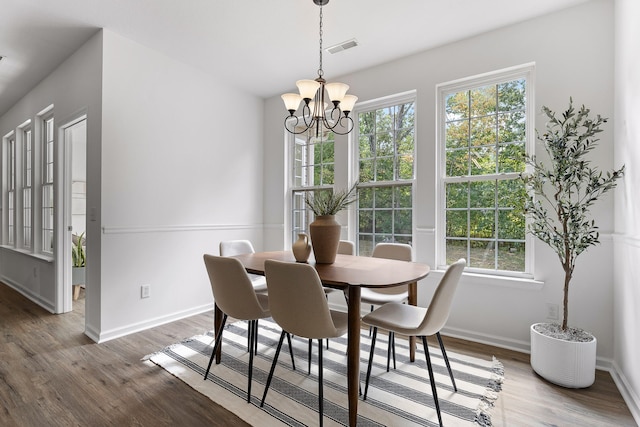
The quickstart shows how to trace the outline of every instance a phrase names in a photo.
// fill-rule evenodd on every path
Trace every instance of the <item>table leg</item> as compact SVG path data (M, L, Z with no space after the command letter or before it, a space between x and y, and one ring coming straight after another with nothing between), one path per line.
M220 332L221 334L220 327L222 323L223 313L214 302L214 326L215 336L216 338ZM219 345L216 354L216 364L219 364L221 360L221 349L222 345Z
M359 392L359 381L360 371L359 367L360 351L360 311L361 291L359 286L350 286L348 294L348 327L347 368L348 401L349 415L349 425L353 427L357 425L357 420Z
M417 282L413 282L408 285L408 304L415 306L417 305ZM416 341L416 337L412 335L409 339L409 345L410 361L413 362L415 361Z

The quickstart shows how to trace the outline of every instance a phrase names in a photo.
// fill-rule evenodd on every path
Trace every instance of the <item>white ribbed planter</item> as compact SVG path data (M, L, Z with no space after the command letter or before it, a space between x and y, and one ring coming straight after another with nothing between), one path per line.
M531 365L536 373L552 383L569 388L583 388L591 386L595 380L595 370L597 341L595 337L589 342L578 342L562 340L544 335L535 330L536 323L530 327L531 343Z

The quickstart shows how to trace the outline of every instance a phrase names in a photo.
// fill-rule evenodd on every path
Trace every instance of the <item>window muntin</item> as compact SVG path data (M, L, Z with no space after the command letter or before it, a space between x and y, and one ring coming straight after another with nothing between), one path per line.
M53 187L54 177L54 120L52 114L43 118L42 163L43 170L42 175L42 252L49 254L53 253L54 219L54 191Z
M414 162L415 154L415 101L411 99L402 101L390 100L388 105L376 107L358 114L358 171L359 181L358 190L356 242L358 255L370 256L376 243L386 242L413 243L413 183L415 172Z
M31 248L32 244L32 203L31 199L32 191L32 156L33 152L32 139L32 130L29 128L24 130L23 135L22 179L22 197L23 219L23 247L27 248Z
M470 268L485 272L524 273L528 271L525 219L523 209L525 189L518 175L525 170L525 154L529 145L528 141L530 117L530 84L527 71L523 70L517 75L489 77L483 81L474 81L468 85L458 85L452 90L442 89L439 98L439 107L443 130L441 139L443 172L441 179L444 219L439 235L443 247L440 263L451 264L461 257L466 258Z
M323 191L329 191L333 188L335 176L334 171L335 162L334 137L333 132L322 132L316 137L314 129L305 133L297 135L290 134L291 164L291 223L292 241L296 241L298 233L308 233L308 227L314 218L313 212L304 204L308 192Z

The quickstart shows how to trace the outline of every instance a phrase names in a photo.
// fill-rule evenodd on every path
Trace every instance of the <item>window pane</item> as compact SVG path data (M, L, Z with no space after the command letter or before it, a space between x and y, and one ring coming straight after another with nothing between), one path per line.
M469 146L469 121L457 121L455 122L450 122L446 123L445 128L445 135L446 147L447 149L456 148L465 148Z
M361 211L359 214L359 231L362 233L373 233L373 211Z
M508 209L510 210L502 210L498 211L498 238L501 239L525 240L525 217L522 210Z
M412 186L401 186L399 187L395 187L395 206L399 208L412 208Z
M377 142L376 149L376 156L380 157L381 156L394 156L394 140L393 133L389 132L383 132L385 133L380 133L376 135Z
M470 255L468 265L471 267L489 269L495 269L495 245L494 241L490 241L470 240L469 244L470 250Z
M495 235L495 210L483 209L481 210L472 210L469 212L470 232L469 236L477 238L493 238Z
M471 175L482 175L496 173L496 155L495 146L487 146L485 147L475 147L471 149L471 159L470 163L471 169Z
M496 183L493 179L492 181L486 181L472 182L469 184L470 188L470 208L492 208L495 206L496 188Z
M468 229L468 215L466 210L448 210L446 213L446 237L467 237Z
M526 79L520 79L504 83L498 84L498 107L500 111L525 110L526 103L525 90Z
M483 87L477 88L470 91L471 117L479 117L495 113L496 109L496 85L489 85Z
M447 151L446 156L446 176L452 177L453 176L463 176L468 174L469 170L469 153L468 149L464 149L458 150Z
M450 183L446 184L446 194L447 208L467 208L468 204L468 191L469 183Z
M384 158L378 158L376 161L376 181L390 181L394 179L393 162L393 157L386 157Z
M524 242L513 243L501 242L498 246L498 269L509 271L524 271L525 267L525 246Z
M359 171L359 178L360 182L373 182L373 160L361 160L359 163L360 168Z
M358 118L359 122L359 133L361 138L369 134L373 134L375 130L375 111L369 111L371 112L361 113Z
M375 208L389 208L393 207L393 196L392 191L394 190L390 187L377 188L375 194L376 199L375 202Z
M362 188L358 190L358 205L360 209L368 209L373 208L373 195L374 189L370 188Z
M358 247L358 254L361 256L371 256L373 249L374 244L373 241L373 235L359 234Z
M394 108L392 107L386 107L388 108L383 108L376 111L376 134L379 134L383 132L389 132L393 130Z
M395 212L394 225L394 234L412 234L412 220L411 216L412 214L411 210L399 210Z
M499 173L516 172L523 172L525 169L525 148L524 143L515 143L513 144L501 145L499 148L499 157L498 159Z
M526 137L525 120L525 116L523 110L514 112L498 115L498 142L504 143L511 142L524 142Z
M376 210L374 218L375 218L375 230L376 234L385 233L392 234L393 230L392 225L393 223L392 210L388 209L383 210Z
M445 102L445 110L446 120L449 121L463 119L467 119L469 116L469 91L463 91L456 93L447 95Z
M467 252L467 245L469 243L465 240L458 240L446 239L446 261L447 265L455 263L458 259L462 258L469 259Z

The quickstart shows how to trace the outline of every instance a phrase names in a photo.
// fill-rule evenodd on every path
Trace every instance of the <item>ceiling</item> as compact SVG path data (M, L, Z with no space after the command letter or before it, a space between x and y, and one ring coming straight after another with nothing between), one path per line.
M259 96L267 97L295 89L294 82L300 78L316 78L319 59L319 7L309 0L0 0L0 56L6 57L0 61L0 116L101 28L105 28L211 74L220 80ZM325 48L354 38L360 43L357 47L334 54L323 53L323 67L327 80L355 71L411 54L588 1L584 0L398 0L389 3L378 0L332 0L324 7L323 44Z

